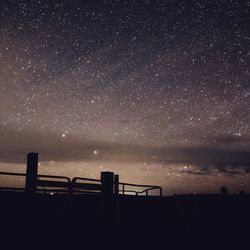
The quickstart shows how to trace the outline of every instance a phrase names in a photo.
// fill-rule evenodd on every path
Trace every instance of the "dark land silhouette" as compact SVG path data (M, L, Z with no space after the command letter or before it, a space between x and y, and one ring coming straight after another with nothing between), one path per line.
M70 180L54 176L37 175L38 155L31 152L28 156L25 190L2 188L0 192L0 207L2 236L14 239L7 242L17 244L16 239L21 238L27 246L32 245L34 240L40 244L51 242L57 246L63 245L65 240L84 246L91 239L93 244L108 245L114 247L115 242L127 247L137 244L142 247L151 245L155 246L165 244L166 248L172 244L179 247L190 246L194 243L212 245L219 242L225 247L232 239L236 239L237 246L248 236L250 221L250 195L242 192L238 194L229 194L226 187L221 187L221 193L205 195L177 195L165 197L161 196L161 188L153 186L145 186L145 192L137 193L137 195L126 195L125 186L119 180L119 176L109 172L101 172L101 181L82 178ZM150 196L149 192L153 189L159 189L159 195Z

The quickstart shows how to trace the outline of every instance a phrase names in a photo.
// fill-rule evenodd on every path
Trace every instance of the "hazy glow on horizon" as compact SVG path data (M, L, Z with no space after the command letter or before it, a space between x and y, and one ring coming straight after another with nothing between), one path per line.
M247 4L235 1L171 1L101 1L60 1L56 3L49 1L6 1L2 5L0 13L0 169L11 171L22 169L25 164L27 152L34 151L39 153L41 172L72 176L98 177L102 170L112 170L120 175L123 181L164 186L165 193L215 192L223 185L227 185L230 190L241 190L250 191L250 126L250 86L249 33L248 20L250 8ZM2 181L7 185L9 180Z

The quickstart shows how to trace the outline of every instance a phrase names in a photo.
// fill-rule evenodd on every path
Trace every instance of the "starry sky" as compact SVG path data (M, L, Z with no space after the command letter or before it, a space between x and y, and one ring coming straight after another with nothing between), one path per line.
M218 192L220 187L226 185L232 193L241 190L250 191L250 5L250 0L144 0L125 1L113 0L79 1L6 0L1 2L0 17L0 170L23 172L25 168L26 154L31 151L39 152L39 173L100 178L100 171L110 170L120 174L120 181L146 184L161 185L166 195L177 193L202 193ZM1 177L0 181L6 185L18 182Z

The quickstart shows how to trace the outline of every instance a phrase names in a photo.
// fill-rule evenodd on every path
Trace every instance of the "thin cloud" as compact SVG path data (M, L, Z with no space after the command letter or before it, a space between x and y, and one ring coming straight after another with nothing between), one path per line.
M62 135L49 132L31 132L27 130L21 130L17 132L14 128L0 127L0 134L2 141L0 148L1 152L0 159L1 162L16 163L25 162L27 153L31 151L39 152L41 161L84 161L91 162L96 161L111 162L131 162L131 164L143 162L160 164L166 167L171 164L188 164L196 166L200 172L188 170L184 173L191 174L211 174L211 168L224 173L231 174L250 173L250 151L239 149L230 150L225 147L217 147L208 143L195 146L144 146L138 145L113 143L102 141L91 141L86 139L67 135L63 138ZM240 139L225 139L221 137L224 143L229 141L238 143Z

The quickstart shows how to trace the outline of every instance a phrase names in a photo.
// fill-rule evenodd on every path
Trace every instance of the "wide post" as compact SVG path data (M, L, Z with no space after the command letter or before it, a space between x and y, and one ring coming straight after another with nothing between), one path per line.
M26 193L32 194L36 193L37 183L38 165L38 153L32 153L34 152L27 154L27 163L26 174L26 178L25 189Z
M102 222L106 223L108 224L113 222L114 218L114 212L115 214L113 195L113 189L114 173L112 172L101 172L101 185L102 183L101 190L102 197L101 206L101 216Z
M108 196L112 196L113 194L113 186L114 174L115 173L111 172L105 171L107 172L101 172L101 179L102 189L101 191L103 196L108 197Z

